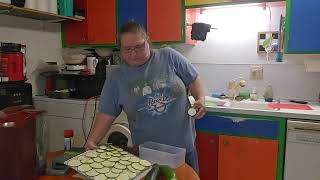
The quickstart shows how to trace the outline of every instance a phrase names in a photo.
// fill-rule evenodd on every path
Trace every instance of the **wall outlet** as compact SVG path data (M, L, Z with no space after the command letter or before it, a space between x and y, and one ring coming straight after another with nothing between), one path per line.
M263 80L263 66L261 65L251 65L250 68L250 80Z

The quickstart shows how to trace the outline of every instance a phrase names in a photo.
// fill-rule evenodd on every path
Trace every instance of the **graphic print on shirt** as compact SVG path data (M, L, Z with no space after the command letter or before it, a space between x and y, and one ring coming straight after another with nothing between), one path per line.
M169 81L165 78L160 78L158 79L154 79L153 82L147 82L141 79L133 82L129 84L131 98L134 98L137 106L137 111L141 113L145 113L152 116L160 115L165 114L173 103L178 98L182 95L182 90L179 85Z

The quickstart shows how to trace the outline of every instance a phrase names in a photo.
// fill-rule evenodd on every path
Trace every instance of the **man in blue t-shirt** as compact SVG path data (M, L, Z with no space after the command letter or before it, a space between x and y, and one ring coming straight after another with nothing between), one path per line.
M194 170L198 172L198 168L197 155L194 143L195 139L195 131L194 120L188 114L188 110L190 106L188 99L188 90L196 100L193 106L196 110L195 119L203 117L206 112L204 93L204 88L198 73L188 60L178 52L170 48L163 48L156 50L150 50L147 33L139 24L133 22L129 22L120 29L121 57L124 61L108 78L105 83L101 94L99 110L93 129L85 145L86 149L94 149L104 136L117 116L123 111L127 114L130 129L134 146L148 141L152 141L164 144L180 147L186 149L186 162L193 167Z

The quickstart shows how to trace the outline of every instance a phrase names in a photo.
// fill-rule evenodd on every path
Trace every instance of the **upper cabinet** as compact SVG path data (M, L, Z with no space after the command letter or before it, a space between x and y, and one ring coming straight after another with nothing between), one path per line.
M310 54L320 53L320 39L319 35L320 31L320 20L319 22L320 10L319 12L320 1L310 0L287 0L286 30L285 35L285 52L291 54L297 53Z
M118 24L118 28L119 28L128 21L132 20L139 23L144 26L147 32L150 37L151 42L180 42L184 41L184 11L183 0L138 0L134 1L130 0L118 0L118 18L119 16Z
M135 1L129 0L118 0L118 26L119 28L124 24L129 21L133 21L137 22L146 28L147 20L147 13L146 8L147 5L146 0L133 0Z
M184 37L184 31L185 27L184 18L184 11L183 4L181 0L147 0L147 31L150 36L150 40L153 42L174 42L183 41Z
M116 43L116 0L107 0L109 1L101 0L95 0L94 3L87 0L74 0L74 10L80 10L84 11L85 15L85 20L81 22L76 22L68 23L64 24L64 45L68 46L81 45L108 45Z

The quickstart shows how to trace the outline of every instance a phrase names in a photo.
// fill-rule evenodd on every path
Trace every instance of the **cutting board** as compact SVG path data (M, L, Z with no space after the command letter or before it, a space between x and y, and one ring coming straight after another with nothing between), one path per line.
M276 109L278 108L283 109L289 109L304 110L312 110L312 109L309 105L301 104L285 103L269 103L268 106L269 108Z

